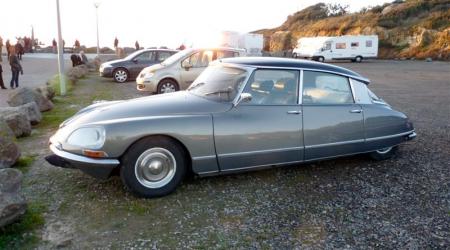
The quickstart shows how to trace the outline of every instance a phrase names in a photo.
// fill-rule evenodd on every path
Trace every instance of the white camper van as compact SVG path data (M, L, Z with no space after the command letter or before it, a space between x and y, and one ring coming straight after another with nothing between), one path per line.
M220 46L230 47L235 48L244 49L246 52L246 56L262 56L263 44L263 34L258 34L248 33L242 34L238 32L232 31L223 31L220 35Z
M364 59L375 58L378 56L378 36L374 35L372 36L350 36L328 37L308 37L299 39L296 47L293 51L293 56L296 58L310 58L322 62L326 60L350 60L353 62L360 62Z

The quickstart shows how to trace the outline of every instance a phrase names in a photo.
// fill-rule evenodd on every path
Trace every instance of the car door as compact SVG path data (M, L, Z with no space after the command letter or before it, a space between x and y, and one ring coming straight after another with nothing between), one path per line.
M364 145L364 125L362 107L354 102L354 99L348 77L341 76L329 73L309 71L305 70L303 73L302 95L303 115L303 128L305 151L305 160L310 160L319 159L342 155L352 154L361 151Z
M221 171L228 171L253 167L277 164L299 162L303 160L303 148L301 107L298 103L298 89L299 71L291 70L258 69L252 74L243 91L252 95L251 102L242 103L226 112L213 114L216 151Z
M156 61L156 52L154 51L146 51L133 58L131 65L129 70L132 78L135 78L140 73L142 69L151 65Z
M181 72L180 77L182 86L181 89L184 89L191 85L191 84L209 64L213 60L214 50L203 50L195 53L180 63L183 66L189 65L186 67L182 67Z

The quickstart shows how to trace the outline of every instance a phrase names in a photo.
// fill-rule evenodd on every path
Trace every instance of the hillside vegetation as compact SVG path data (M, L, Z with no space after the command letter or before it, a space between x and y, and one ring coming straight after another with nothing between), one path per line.
M368 9L364 9L357 13L347 13L343 11L332 13L329 6L322 3L311 6L288 17L282 25L276 28L256 31L255 33L265 34L265 50L271 52L288 51L295 47L296 41L301 37L324 36L357 35L378 35L380 39L380 49L379 58L425 58L429 57L442 60L450 60L450 0L408 0L404 2L387 4Z

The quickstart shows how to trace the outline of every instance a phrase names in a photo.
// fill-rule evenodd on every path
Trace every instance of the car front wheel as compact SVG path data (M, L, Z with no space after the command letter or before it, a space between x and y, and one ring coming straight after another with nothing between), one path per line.
M113 76L114 80L119 83L123 83L127 81L129 77L129 74L127 70L120 68L115 70L114 69Z
M159 94L170 93L175 92L179 90L179 88L178 84L174 80L168 79L164 79L158 84L157 93Z
M186 170L186 157L183 148L177 143L164 137L150 137L142 139L131 146L122 159L122 165L120 174L123 182L127 189L137 196L148 198L164 196L173 192L185 176Z
M394 146L396 147L388 147L380 149L370 153L369 155L372 159L377 160L384 160L392 158L394 156L398 149L398 146Z

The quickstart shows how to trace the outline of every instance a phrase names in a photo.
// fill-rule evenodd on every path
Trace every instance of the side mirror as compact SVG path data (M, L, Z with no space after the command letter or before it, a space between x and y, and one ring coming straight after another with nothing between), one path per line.
M138 61L138 59L133 59L132 62L137 63Z
M188 71L191 67L192 69L192 64L186 60L184 61L183 61L181 65L184 69Z
M241 94L236 103L234 106L236 107L237 106L242 102L250 102L252 99L252 95L249 93L241 93Z

